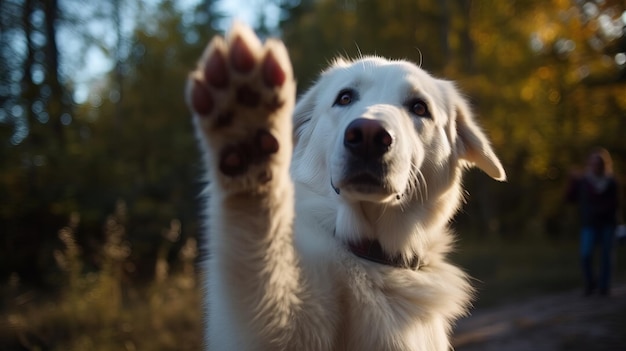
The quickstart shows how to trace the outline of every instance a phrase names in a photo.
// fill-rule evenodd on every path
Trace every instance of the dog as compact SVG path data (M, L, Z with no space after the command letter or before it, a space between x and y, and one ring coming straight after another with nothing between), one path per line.
M466 314L473 292L467 275L445 259L454 239L447 225L462 200L461 175L469 166L476 166L494 179L504 181L505 172L484 134L476 123L466 101L451 82L435 78L411 62L364 56L355 60L337 59L322 73L316 83L295 104L295 82L285 44L273 38L262 43L250 28L235 23L226 37L214 37L188 79L186 96L207 170L207 226L208 258L203 264L207 302L207 349L219 350L448 350L450 329L456 319Z

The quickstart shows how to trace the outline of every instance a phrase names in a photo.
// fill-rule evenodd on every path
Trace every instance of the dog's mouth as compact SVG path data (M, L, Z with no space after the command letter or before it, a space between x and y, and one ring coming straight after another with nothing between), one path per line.
M385 183L381 178L369 173L360 173L353 176L347 178L344 182L345 185L352 188L357 191L367 193L375 191L385 188Z
M374 201L378 202L383 201L390 196L396 194L387 180L383 177L367 172L360 172L349 176L345 177L335 184L331 178L331 184L336 193L360 200Z

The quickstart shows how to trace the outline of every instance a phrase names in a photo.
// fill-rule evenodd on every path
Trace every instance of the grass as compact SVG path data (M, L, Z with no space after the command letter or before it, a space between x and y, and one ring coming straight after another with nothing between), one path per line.
M18 277L14 276L6 287L0 291L2 300L0 306L7 306L4 311L0 311L0 343L3 351L27 350L31 351L48 350L78 351L91 350L97 351L124 350L200 350L202 343L202 309L194 265L197 252L194 240L187 241L178 254L182 271L176 274L169 274L166 258L171 242L178 240L179 225L175 220L165 236L170 242L165 239L155 264L155 278L148 286L138 287L130 283L125 275L130 249L125 239L125 206L120 202L116 211L106 222L106 241L102 249L102 260L99 271L86 272L80 248L75 241L75 230L78 224L78 217L73 215L68 226L59 231L59 238L64 248L54 253L57 263L63 273L64 287L59 296L51 297L32 291L21 291Z
M474 303L477 308L497 305L542 294L580 288L582 293L582 275L580 267L578 252L578 244L575 240L565 241L532 240L526 241L505 242L496 240L495 242L461 242L452 256L452 260L468 272L473 278L473 284L478 290L478 296ZM616 257L614 271L614 280L622 282L626 280L626 246L615 246Z
M194 240L189 240L178 253L181 271L172 275L166 257L171 256L172 243L179 240L180 223L173 221L171 227L164 235L163 244L157 254L154 279L145 286L137 286L129 281L124 268L128 265L130 250L125 237L125 206L120 202L116 211L108 220L105 228L106 242L102 249L102 261L97 271L87 272L81 250L74 240L79 217L74 215L67 226L59 231L59 238L64 248L54 253L65 287L58 296L47 296L35 291L23 290L16 275L4 287L0 287L0 343L3 351L67 351L200 350L202 343L202 307L198 281L194 267L197 251ZM581 286L576 242L524 242L506 243L501 241L489 242L461 242L452 258L475 278L474 284L478 289L477 307L492 306L548 292L568 290ZM618 260L617 279L624 281L626 268L625 260ZM626 253L624 247L618 247L618 256ZM621 320L616 320L616 329L624 326ZM585 340L572 340L575 345Z

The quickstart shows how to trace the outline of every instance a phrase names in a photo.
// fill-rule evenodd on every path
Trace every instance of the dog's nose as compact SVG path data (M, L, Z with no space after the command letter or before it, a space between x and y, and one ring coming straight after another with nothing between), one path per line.
M351 122L346 128L344 136L344 146L356 156L365 157L382 157L391 147L394 139L392 135L383 125L380 121L370 119L360 118Z

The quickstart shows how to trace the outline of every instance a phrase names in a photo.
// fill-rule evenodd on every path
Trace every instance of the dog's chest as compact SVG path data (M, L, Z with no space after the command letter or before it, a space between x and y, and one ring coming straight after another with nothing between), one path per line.
M337 350L447 350L445 325L442 320L437 320L427 313L428 306L420 305L417 291L413 291L416 287L408 281L401 283L402 273L396 272L390 276L387 272L383 274L361 269L356 269L346 278L340 298L339 323L337 333ZM382 270L389 271L386 267Z

